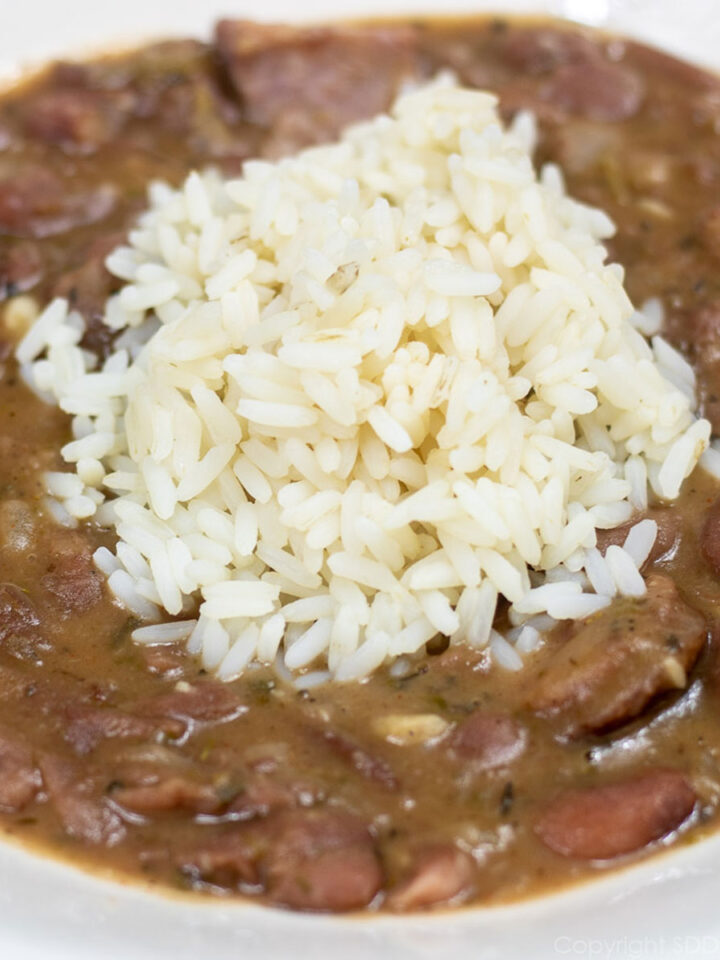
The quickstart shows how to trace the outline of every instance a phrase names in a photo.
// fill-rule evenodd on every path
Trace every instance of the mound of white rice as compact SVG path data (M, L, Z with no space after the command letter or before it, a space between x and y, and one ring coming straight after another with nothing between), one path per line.
M394 657L413 653L438 634L479 646L490 643L498 661L516 668L551 618L583 617L603 607L615 592L643 593L638 569L652 544L653 526L638 527L626 549L595 550L596 528L612 528L646 506L648 484L660 498L673 499L708 443L709 424L694 417L693 371L661 338L644 338L652 319L634 317L618 265L607 265L602 241L614 230L606 215L567 198L559 169L547 166L537 178L531 160L533 119L522 115L511 130L502 130L492 95L460 89L446 78L402 97L389 115L349 130L340 142L276 163L250 162L239 180L192 173L180 191L154 184L148 211L107 266L127 284L107 305L105 323L120 334L103 368L79 346L83 321L58 299L45 310L16 351L35 388L73 416L74 439L62 452L76 472L48 475L51 508L64 523L89 518L118 530L117 555L101 550L96 557L118 599L152 623L167 614L186 619L136 631L136 639L155 643L189 637L189 647L224 678L238 675L251 661L277 661L280 670L321 669L313 677L359 678ZM503 639L491 629L498 594L509 599L516 630Z

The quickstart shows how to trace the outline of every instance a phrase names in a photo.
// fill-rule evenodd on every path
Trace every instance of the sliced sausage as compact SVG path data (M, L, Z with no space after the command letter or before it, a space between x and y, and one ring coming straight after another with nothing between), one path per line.
M451 748L461 759L468 762L476 769L489 770L508 765L520 757L525 751L527 744L527 732L513 717L482 710L476 710L452 732L448 742Z
M67 723L64 734L65 739L79 756L90 754L102 741L109 739L132 739L149 740L160 731L175 739L183 735L184 725L179 721L169 718L163 723L147 717L142 717L109 707L73 706L67 710Z
M692 812L696 801L695 793L683 774L674 770L654 770L620 782L584 789L569 790L559 795L535 823L535 833L546 846L562 856L590 860L607 860L639 850L678 828Z
M143 716L161 719L169 718L181 721L186 725L201 724L214 724L229 721L246 712L247 708L227 685L219 682L208 681L192 684L181 681L174 691L135 704L133 712Z
M352 815L328 809L311 809L284 812L263 822L269 841L262 868L268 894L273 902L297 909L334 912L351 910L366 906L378 892L382 884L382 872L371 835L364 823Z
M553 718L561 733L573 737L589 732L599 732L619 725L637 716L654 697L678 686L678 674L686 674L694 664L706 640L707 629L704 617L682 600L673 581L667 576L656 574L647 579L647 596L637 600L621 599L593 618L573 626L574 634L556 650L548 650L530 683L528 707Z
M8 731L0 730L0 810L7 813L17 813L30 803L34 798L42 784L40 772L35 764L30 750Z
M255 123L272 128L269 151L276 154L333 138L348 124L367 118L388 108L402 81L415 72L415 40L413 31L403 28L300 28L224 20L217 26L216 43L231 80L244 104L248 119Z
M475 865L472 857L452 844L441 844L426 849L418 854L406 878L391 891L388 898L388 906L395 910L404 911L423 909L459 900L468 895L472 887L475 874Z
M53 755L46 755L41 758L40 765L46 792L66 832L72 837L92 845L114 846L124 838L126 829L120 816L112 809L103 796L98 785L90 775L85 776L79 765Z

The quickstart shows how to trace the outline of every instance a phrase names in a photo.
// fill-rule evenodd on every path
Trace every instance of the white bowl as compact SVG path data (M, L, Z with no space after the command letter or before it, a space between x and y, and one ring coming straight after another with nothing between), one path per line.
M12 846L0 844L0 959L13 960L271 960L313 952L313 960L378 960L450 957L460 960L542 960L546 958L675 958L720 956L720 835L555 895L506 907L478 908L418 917L368 916L363 918L296 915L244 902L165 897L105 880ZM446 6L438 0L270 0L259 7L248 0L132 0L104 4L95 0L18 0L0 28L0 76L11 76L51 55L126 46L129 41L160 35L207 35L217 14L290 20L410 12L437 12ZM640 37L704 64L720 66L720 16L716 0L517 0L452 0L450 11L542 11L564 15Z

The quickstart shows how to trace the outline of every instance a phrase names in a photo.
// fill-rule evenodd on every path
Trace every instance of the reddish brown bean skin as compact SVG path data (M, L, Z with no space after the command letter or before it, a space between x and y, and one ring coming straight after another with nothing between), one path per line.
M179 869L194 880L212 884L229 889L235 888L241 884L258 885L260 881L258 872L257 853L253 839L246 830L242 828L233 832L207 839L203 846L176 855L175 861Z
M642 568L643 572L654 563L671 560L676 553L681 537L681 526L678 518L671 508L663 507L651 507L645 514L636 516L628 522L610 529L597 531L597 547L604 554L608 546L614 544L622 546L630 530L642 519L650 519L655 521L658 527L656 539Z
M118 135L124 117L113 98L101 92L70 88L64 89L60 88L39 95L26 105L24 121L25 131L31 136L60 146L69 152L91 153Z
M407 876L391 893L388 898L388 905L391 909L403 911L424 909L453 901L466 895L471 889L475 873L475 865L470 855L451 844L443 844L424 849L417 856Z
M184 728L180 722L169 720L164 725L144 717L138 717L113 708L81 705L73 705L67 711L67 724L64 734L64 738L80 756L91 753L102 741L110 739L149 739L155 736L161 731L175 737L181 736Z
M211 784L199 783L179 775L171 775L164 778L153 777L151 782L117 788L111 794L113 801L125 809L146 816L155 816L170 812L185 811L202 814L216 813L222 804Z
M471 763L476 769L488 770L507 765L520 757L526 749L527 741L526 731L517 721L506 715L480 710L476 710L454 730L450 740L451 747L460 758Z
M57 756L47 755L40 759L41 772L49 801L53 806L64 829L69 836L86 843L99 846L113 846L124 838L126 829L121 818L109 805L95 782L89 777L83 777L81 767Z
M0 730L0 811L16 813L32 801L42 784L39 771L34 764L31 751L8 732Z
M572 63L560 67L551 79L540 88L542 98L571 113L602 121L619 121L633 116L640 108L643 97L643 86L637 74L618 65L599 61L588 63Z
M372 839L365 825L355 817L338 811L287 811L266 821L268 847L263 866L268 893L273 902L296 909L327 912L342 912L366 906L380 890L384 878Z
M544 845L562 856L586 860L608 860L637 851L678 828L692 812L696 801L695 792L682 773L675 770L655 770L620 782L583 789L568 790L558 795L536 822L534 831Z

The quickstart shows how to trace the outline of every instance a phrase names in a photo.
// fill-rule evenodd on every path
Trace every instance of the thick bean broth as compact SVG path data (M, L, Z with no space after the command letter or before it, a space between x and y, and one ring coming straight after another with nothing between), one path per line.
M145 185L158 176L178 184L190 168L211 164L233 173L249 155L275 156L332 136L346 123L385 109L403 77L451 67L465 84L498 90L505 114L531 106L541 123L540 159L561 163L573 194L607 210L619 226L611 254L626 266L632 298L661 297L667 314L666 333L695 365L704 413L720 425L720 83L714 77L641 46L546 22L481 19L299 32L224 23L211 46L189 41L156 45L109 61L55 65L0 100L0 297L6 300L0 404L0 692L0 812L5 833L76 861L178 889L243 892L298 909L416 908L467 901L496 902L545 891L675 840L686 843L716 824L720 789L719 687L714 628L720 596L720 516L717 481L697 469L675 505L651 507L660 535L645 569L649 595L642 601L620 600L585 624L560 624L519 674L492 667L486 653L434 644L404 671L381 671L362 684L297 691L269 671L258 670L231 684L218 684L174 646L138 647L128 637L136 622L111 599L90 557L108 535L94 528L61 529L42 511L42 471L58 468L68 422L24 389L10 355L29 302L65 294L92 322L114 286L102 263L143 205ZM86 342L102 353L108 333L96 322ZM602 543L623 542L623 530L601 533Z

